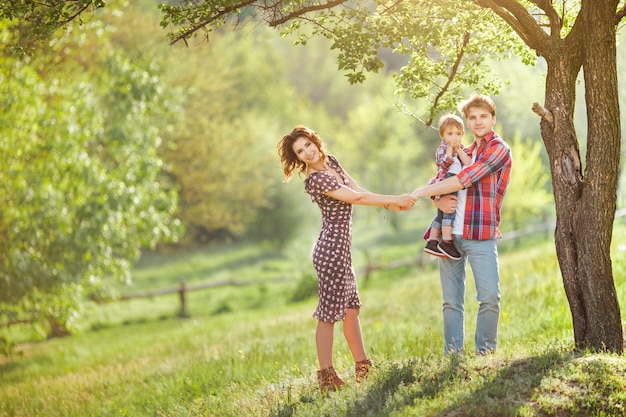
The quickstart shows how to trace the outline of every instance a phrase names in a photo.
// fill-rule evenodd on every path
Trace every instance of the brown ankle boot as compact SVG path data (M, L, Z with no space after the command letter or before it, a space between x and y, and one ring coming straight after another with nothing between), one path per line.
M345 384L341 377L337 374L333 367L317 371L318 381L321 392L325 393L329 391L335 391Z
M356 382L360 383L361 382L367 378L370 368L373 367L373 363L369 358L359 362L355 362L355 372Z

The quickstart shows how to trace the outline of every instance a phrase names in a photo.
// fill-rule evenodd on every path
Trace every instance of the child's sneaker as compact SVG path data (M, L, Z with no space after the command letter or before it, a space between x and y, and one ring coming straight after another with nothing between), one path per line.
M438 257L446 257L447 255L441 252L439 248L438 247L438 240L434 240L430 239L432 240L428 240L426 245L424 249L424 253L425 252Z
M447 241L443 240L438 244L438 248L440 252L449 258L454 260L458 260L462 259L460 254L456 248L453 240Z

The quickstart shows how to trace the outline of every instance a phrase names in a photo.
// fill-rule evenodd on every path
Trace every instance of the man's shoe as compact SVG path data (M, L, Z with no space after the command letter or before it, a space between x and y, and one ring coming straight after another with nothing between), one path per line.
M425 252L438 257L446 257L447 255L441 252L438 247L438 241L434 240L428 240L428 241L425 248L424 247L424 252Z
M485 348L481 348L483 349L478 349L475 351L475 355L480 356L486 356L491 355L496 353L495 349Z
M442 253L449 258L454 260L458 260L462 259L460 254L454 245L454 241L452 240L450 241L442 241L438 244L438 248L440 251Z

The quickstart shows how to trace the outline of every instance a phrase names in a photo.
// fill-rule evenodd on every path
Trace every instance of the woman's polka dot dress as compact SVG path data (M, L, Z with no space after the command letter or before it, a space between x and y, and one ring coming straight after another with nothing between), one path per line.
M317 171L309 174L305 181L305 190L318 205L322 215L322 229L313 251L313 263L318 276L319 303L312 317L324 322L335 322L345 319L346 308L357 308L361 307L351 256L352 205L329 197L323 193L339 189L340 185L335 176L328 172ZM349 186L348 178L336 159L332 155L328 155L328 165L336 171L341 177L344 185Z

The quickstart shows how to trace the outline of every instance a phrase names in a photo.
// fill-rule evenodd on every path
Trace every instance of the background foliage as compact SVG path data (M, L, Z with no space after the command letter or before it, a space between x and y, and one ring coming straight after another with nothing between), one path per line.
M155 118L167 123L172 97L161 88L157 68L147 61L132 61L112 46L107 37L97 36L107 30L100 23L94 22L80 29L77 34L54 40L29 59L19 60L4 47L0 55L0 66L2 115L0 147L3 161L0 167L2 182L0 232L0 314L4 321L34 320L40 333L62 334L71 329L84 296L107 297L102 291L102 278L129 280L130 267L139 257L141 248L154 248L160 239L177 237L179 228L172 217L176 202L176 194L162 173L162 161L157 152L162 142L161 131L154 123ZM5 37L12 37L13 27L4 25L0 28Z
M39 334L50 333L50 317L71 331L83 299L112 297L111 280L129 282L129 271L142 249L181 250L230 241L255 240L281 248L289 247L299 234L314 231L320 216L303 192L299 179L284 185L275 151L276 141L296 124L306 124L320 132L331 150L359 183L374 192L402 193L426 182L435 173L434 150L439 141L436 131L410 115L425 113L424 105L394 91L394 73L408 62L389 50L381 55L385 66L363 84L351 85L337 69L340 51L328 54L328 39L308 38L306 48L293 45L294 38L283 38L271 29L248 26L212 32L207 42L198 39L186 45L167 45L154 4L146 0L135 2L113 1L94 12L93 18L71 24L62 35L20 60L6 46L2 55L3 81L3 184L1 243L4 247L2 317L9 321L29 316L40 318ZM498 132L513 145L516 166L503 213L503 231L550 219L553 214L545 152L541 148L537 119L529 110L533 101L542 101L542 63L530 68L514 61L490 62L488 66L505 80L498 97ZM355 222L390 228L399 233L407 228L411 217L389 213L388 219L372 210L355 210ZM417 215L426 226L433 208L425 202ZM8 46L16 33L6 20L2 30Z
M208 33L208 43L199 40L183 45L167 46L153 1L111 1L100 11L97 2L81 0L65 11L67 17L84 5L95 12L70 26L50 42L35 48L30 37L19 38L18 57L11 47L22 22L2 20L0 66L0 185L0 323L25 320L32 325L0 328L0 348L7 357L0 360L0 415L38 414L193 415L242 415L254 410L271 415L306 415L335 414L338 406L363 416L364 410L420 415L462 409L473 415L520 413L622 412L624 382L609 373L624 368L608 357L586 367L566 354L570 324L551 242L503 251L504 293L502 363L468 362L456 374L446 361L431 361L439 352L437 279L431 265L403 267L362 280L363 295L368 298L367 341L382 370L365 395L352 389L325 405L317 400L312 380L312 328L300 325L309 315L316 284L307 260L320 218L298 179L284 185L275 151L276 140L298 123L316 128L357 181L373 191L399 194L427 181L435 172L433 156L438 134L407 113L424 114L425 108L409 96L399 103L393 80L398 69L410 63L415 71L406 73L405 85L421 83L420 61L401 59L387 48L379 61L366 63L380 69L363 84L350 85L336 67L351 58L337 50L329 55L327 39L297 38L308 47L292 46L293 38L281 38L272 30L248 26ZM512 146L516 165L502 215L504 233L551 219L553 212L546 161L531 103L542 100L542 62L531 68L512 61L493 62L476 49L473 56L511 83L485 86L498 91L498 131ZM435 212L429 202L420 202L413 211L400 215L355 207L355 263L360 272L371 261L382 264L421 253L421 232ZM93 302L114 298L116 291L145 290L176 285L182 277L190 282L249 278L260 279L279 276L289 279L281 285L223 289L190 296L193 320L173 321L175 297L102 305ZM623 250L621 228L614 246L617 289L623 304ZM81 329L83 335L19 348L12 344ZM33 7L31 16L45 18L45 2L11 2L11 7ZM11 18L7 2L0 5L0 18ZM349 368L348 352L343 351L337 364ZM591 396L573 395L582 387ZM617 205L625 205L622 190ZM452 61L442 59L442 70ZM402 2L409 8L420 2ZM622 81L621 102L626 97ZM623 47L618 58L624 64Z

